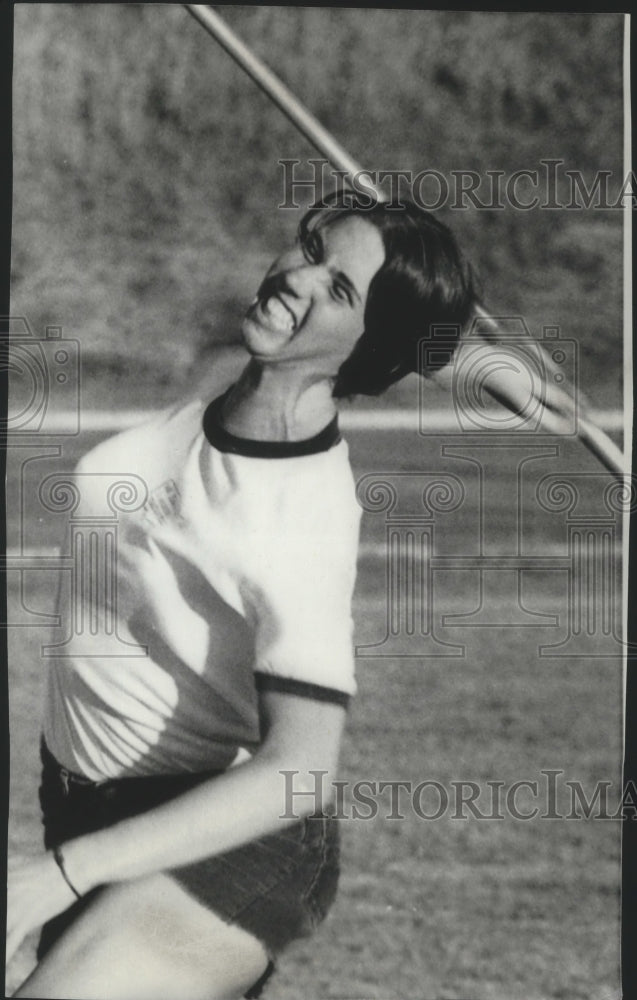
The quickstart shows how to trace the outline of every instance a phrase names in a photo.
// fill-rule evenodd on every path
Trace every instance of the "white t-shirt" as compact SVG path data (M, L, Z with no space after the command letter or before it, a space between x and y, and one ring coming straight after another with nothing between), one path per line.
M60 587L60 615L70 633L59 647L50 649L44 734L49 749L63 766L97 781L113 777L221 769L230 765L241 749L252 751L258 746L257 687L267 687L344 704L355 691L351 609L360 516L347 451L335 421L314 438L303 442L277 443L247 441L228 434L218 424L219 403L196 400L145 425L127 431L94 448L75 470L82 499L73 514L76 525L113 514L104 495L109 476L144 484L148 495L142 507L119 515L111 581L77 570L77 546L89 559L91 538L75 539L76 573Z

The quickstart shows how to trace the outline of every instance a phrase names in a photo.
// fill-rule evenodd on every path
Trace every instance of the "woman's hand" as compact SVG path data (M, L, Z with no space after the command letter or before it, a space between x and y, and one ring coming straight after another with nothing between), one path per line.
M41 926L48 920L67 909L77 899L65 881L53 857L52 851L32 856L14 856L9 858L7 868L7 940L6 961L9 962L27 934Z
M322 776L318 787L325 790L325 805L332 794L346 709L339 704L272 690L258 693L263 742L253 758L201 783L173 799L136 816L122 820L105 828L64 842L64 861L72 883L84 894L98 886L141 878L197 862L207 857L223 853L278 830L322 808L321 792L317 788L317 772ZM289 790L286 774L292 771L294 791Z
M252 759L204 782L166 803L104 829L68 840L63 844L64 860L72 882L84 895L98 886L136 879L192 863L214 854L219 854L276 831L323 808L323 790L326 806L331 797L346 709L338 704L266 689L259 696L263 743ZM29 857L12 857L8 863L7 960L11 959L25 936L73 904L76 898L55 862L52 851ZM289 790L286 774L293 774L294 791Z

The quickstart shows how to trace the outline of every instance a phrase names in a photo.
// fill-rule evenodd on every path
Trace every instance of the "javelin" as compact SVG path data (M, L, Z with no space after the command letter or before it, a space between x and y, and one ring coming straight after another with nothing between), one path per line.
M279 108L319 152L351 182L353 176L380 202L387 202L386 194L372 181L370 173L362 168L267 66L253 53L208 5L184 4L185 8L229 54ZM546 417L546 429L560 434L560 427L576 421L578 437L603 465L623 483L626 470L626 462L620 450L609 437L580 412L576 414L576 402L565 391L557 388L552 379L547 379L544 388L545 398L536 397L536 401L543 404ZM500 371L493 386L486 380L483 386L497 401L516 413L522 413L528 402L528 384L511 372L505 375ZM480 331L478 335L485 344L497 345L501 343L497 324L479 305L474 310L476 316L487 321L488 329ZM546 361L548 373L554 374L552 363L547 356Z
M371 179L369 173L362 168L321 124L298 100L286 86L238 37L208 5L185 4L186 9L216 40L292 122L306 138L331 164L344 173L351 186L353 176L379 201L387 201L385 194Z

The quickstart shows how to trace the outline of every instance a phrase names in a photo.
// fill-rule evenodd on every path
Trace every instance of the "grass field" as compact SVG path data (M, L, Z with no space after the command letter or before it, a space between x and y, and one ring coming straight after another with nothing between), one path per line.
M81 354L83 400L96 408L156 408L186 390L224 344L234 344L239 319L273 257L292 239L299 217L282 208L282 157L305 161L312 149L180 8L178 4L16 4L14 72L12 316L27 316L35 339L57 326ZM451 792L454 781L542 781L542 769L556 769L592 793L596 781L620 781L622 700L621 663L606 618L584 624L573 657L541 657L538 646L566 640L577 599L585 602L619 578L619 523L602 498L609 479L575 442L529 437L518 448L482 448L433 430L426 438L414 432L351 433L351 453L357 478L374 472L385 484L373 494L380 500L396 488L396 508L365 513L354 614L358 647L358 696L352 706L342 760L344 780L437 781ZM545 163L560 162L556 190L563 209L476 208L449 198L439 211L479 273L486 305L497 315L523 316L536 338L549 326L577 345L571 375L597 408L617 408L622 376L622 213L571 202L570 170L592 191L594 179L609 174L611 202L622 186L622 15L227 5L223 16L362 163L377 170L437 171L446 179L478 172L482 202L488 200L488 178L537 171L541 201ZM344 820L341 896L317 938L293 947L266 995L269 1000L606 1000L618 995L620 830L618 821L535 819L421 818L408 807L402 820L387 819L385 795L377 818ZM11 848L36 851L41 841L37 797L44 629L31 625L52 612L59 527L38 502L38 486L51 472L68 470L99 435L83 433L78 439L45 438L11 448L8 499L10 550L36 553L29 570L9 561L8 586L10 627L11 791ZM431 617L438 648L422 635L422 579L403 553L396 591L386 542L393 530L404 540L434 531ZM584 549L605 517L612 568L602 576L600 550L589 551L569 579L570 531L584 530ZM576 506L548 511L535 498L539 480L553 473L567 474L578 492ZM422 497L434 473L461 487L458 503L427 516ZM30 938L9 970L8 993L15 989L34 961ZM414 407L408 378L377 405ZM51 382L57 407L71 406L71 383ZM502 561L513 556L541 561L522 570ZM392 608L398 616L393 642L384 644ZM428 497L444 508L444 488ZM432 391L432 407L446 404Z
M284 208L282 158L307 159L314 151L178 4L16 4L14 78L14 188L12 290L14 314L27 314L38 337L47 324L63 324L66 336L81 338L84 358L98 370L106 393L133 368L135 392L166 391L166 372L185 381L212 342L232 342L238 320L270 263L292 237L299 220L296 212ZM614 204L622 183L622 15L327 7L226 5L222 16L363 165L374 170L440 171L452 192L436 216L450 225L482 280L486 306L499 315L523 315L536 337L547 324L580 343L579 369L598 406L611 405L621 380L622 213L572 202L568 170L580 171L589 190L600 170L610 173L609 198ZM542 160L561 162L556 181L563 210L524 209L474 208L471 199L455 200L454 172L472 170L480 174L479 204L491 204L489 172L499 169L508 179L524 168L545 176ZM536 189L523 183L516 194L526 204ZM435 206L438 191L425 186L421 197ZM308 163L301 164L298 177L312 177Z
M454 819L452 807L438 820L422 819L401 799L404 820L388 820L389 800L384 795L376 818L343 820L343 871L339 901L316 938L293 947L266 995L273 1000L542 1000L600 1000L618 995L620 823L598 819ZM453 781L542 781L541 769L561 769L563 778L581 782L589 798L595 781L612 781L616 800L621 760L621 664L604 638L589 637L585 647L592 656L549 658L538 655L538 645L564 638L568 596L565 571L527 570L522 575L521 603L528 613L557 615L559 625L504 627L520 609L510 574L497 573L483 593L483 616L464 623L444 622L443 615L475 612L480 602L477 570L440 568L435 578L433 618L438 637L466 647L463 657L410 657L419 641L400 633L390 655L358 658L359 693L352 707L342 761L344 780L438 781L451 792ZM564 443L557 459L531 462L516 506L511 451L500 449L487 468L482 535L476 511L479 482L475 465L440 453L444 444L471 455L469 443L444 437L362 432L349 436L356 476L374 472L399 484L401 511L413 520L421 512L422 470L453 473L464 483L464 506L436 516L436 556L470 555L480 551L504 556L522 540L521 552L555 556L566 554L564 517L540 510L533 496L538 477L554 471L576 475L600 471L575 442ZM44 630L26 627L9 630L12 767L10 845L15 849L36 850L39 843L37 750L42 682L47 666L39 651ZM355 607L357 645L381 642L387 628L386 515L365 514ZM54 546L56 531L37 506L37 481L54 469L69 468L74 456L97 439L86 434L63 445L62 454L32 464L24 486L26 547ZM52 606L55 573L41 569L23 573L9 573L10 609L46 613ZM16 468L28 454L15 448L10 488L9 545L19 544L21 499ZM8 993L28 970L34 952L30 939L9 970ZM517 802L524 811L534 803L521 792ZM589 517L595 510L593 494L587 500Z

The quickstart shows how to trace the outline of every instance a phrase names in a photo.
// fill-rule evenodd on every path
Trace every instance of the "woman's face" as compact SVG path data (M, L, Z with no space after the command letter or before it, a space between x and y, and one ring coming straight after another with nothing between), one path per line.
M314 375L334 377L343 362L351 353L364 328L364 310L370 283L386 258L381 236L373 225L361 217L353 215L309 234L304 246L296 246L279 257L268 271L255 300L248 310L242 325L243 339L251 355L262 362L296 362Z

